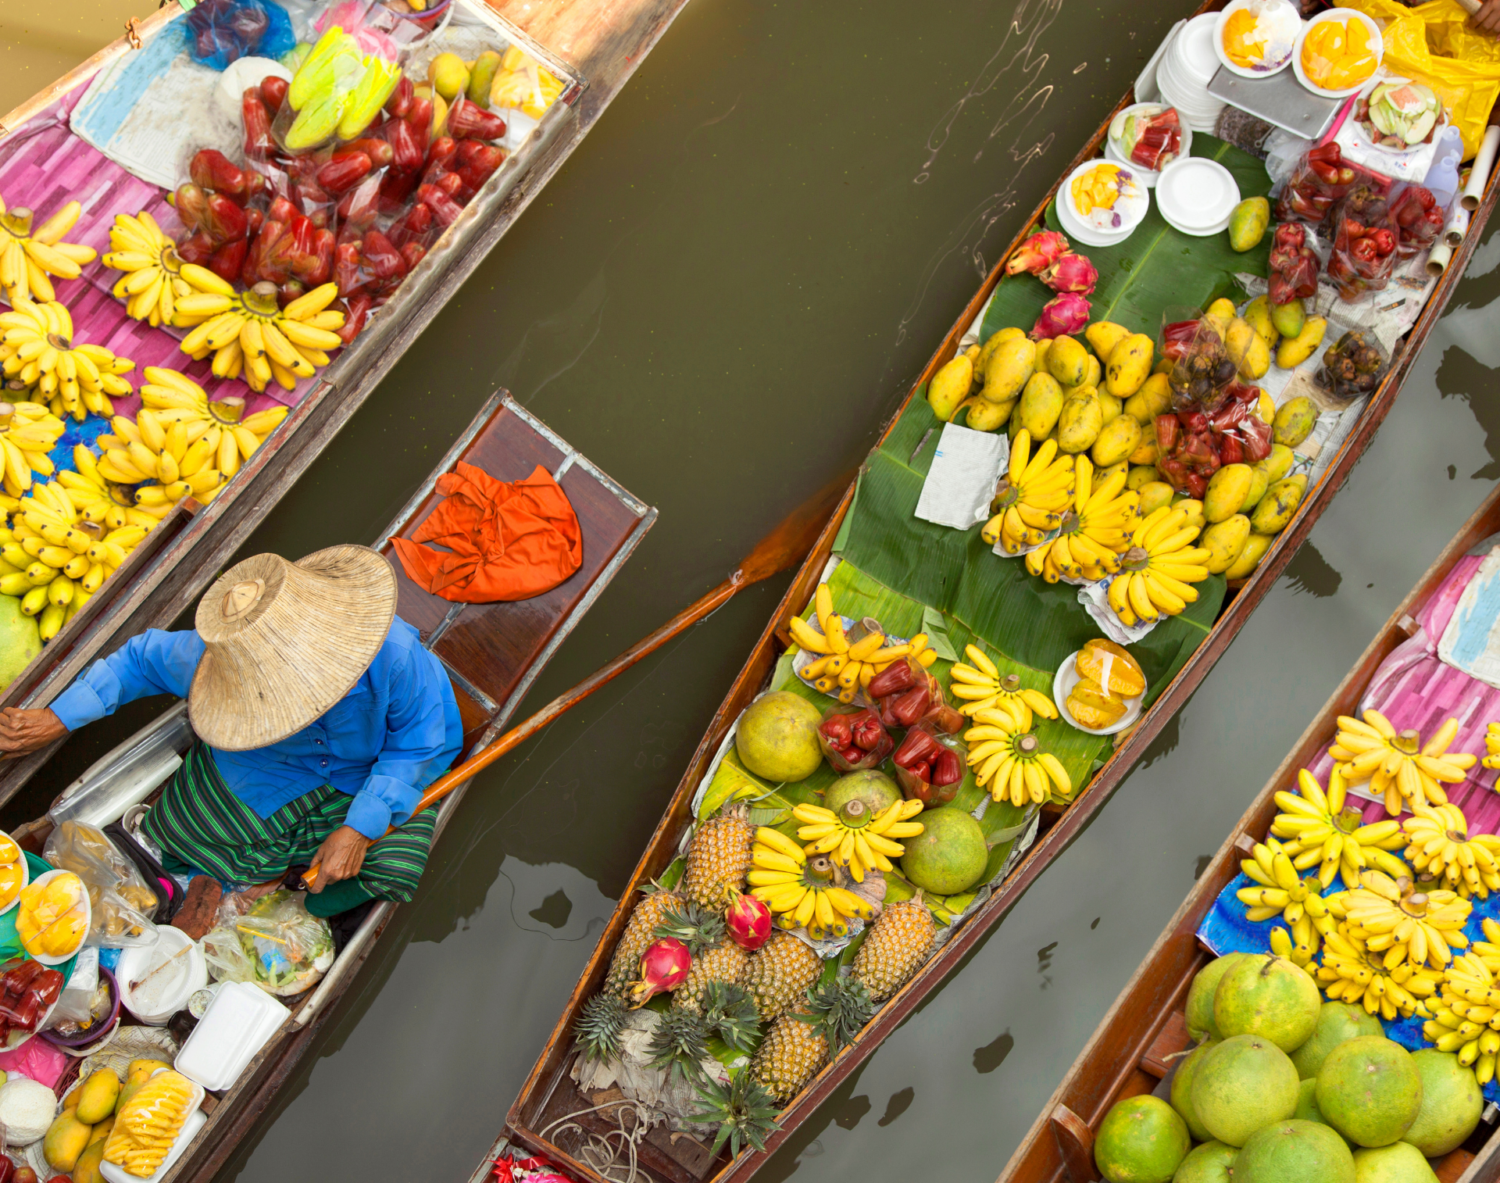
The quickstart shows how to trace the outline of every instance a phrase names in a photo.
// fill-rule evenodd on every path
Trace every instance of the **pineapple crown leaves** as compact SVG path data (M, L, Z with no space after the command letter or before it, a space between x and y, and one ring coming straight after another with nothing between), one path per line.
M577 1046L586 1059L599 1062L617 1059L621 1053L620 1034L627 1014L624 1002L617 996L601 992L585 1002L575 1027L575 1040Z
M737 1157L745 1146L764 1152L766 1137L780 1128L775 1119L778 1109L770 1094L747 1072L740 1072L726 1086L710 1080L696 1090L705 1107L688 1117L691 1122L719 1125L710 1153L717 1156L728 1143L732 1159Z
M692 1080L702 1076L700 1062L710 1055L707 1045L708 1032L702 1016L685 1009L672 1009L661 1013L647 1049L651 1065L671 1073L674 1068L681 1071L685 1079Z
M808 1011L795 1014L796 1019L816 1025L828 1040L831 1054L835 1054L852 1041L873 1016L876 1009L868 987L853 977L842 977L822 982L808 990Z
M660 922L654 931L655 939L677 939L686 944L692 957L696 957L719 943L725 933L725 922L722 916L703 908L692 901L683 900L678 906L669 907L663 912Z
M738 1051L747 1052L751 1050L759 1033L760 1017L753 1001L742 986L715 980L709 983L704 992L702 1015L704 1026L712 1033L717 1033L726 1045Z

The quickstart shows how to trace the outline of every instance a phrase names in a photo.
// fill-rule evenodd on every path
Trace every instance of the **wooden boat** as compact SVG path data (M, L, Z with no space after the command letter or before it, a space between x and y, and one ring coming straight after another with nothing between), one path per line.
M1395 349L1390 368L1317 484L1309 490L1297 514L1253 575L1231 594L1209 634L1110 755L1096 775L1065 810L1043 808L1037 840L990 895L856 1037L785 1106L764 1151L746 1150L734 1159L709 1154L708 1146L679 1131L653 1130L633 1146L639 1177L674 1183L742 1183L756 1173L783 1142L957 966L1109 799L1167 722L1183 706L1286 567L1389 413L1427 338L1450 299L1500 194L1492 175L1467 236L1412 329ZM639 891L673 862L684 830L694 822L691 801L739 714L768 684L779 657L790 644L786 621L810 603L855 497L852 483L744 664L696 750L591 959L510 1112L497 1148L510 1143L547 1157L578 1180L611 1183L580 1157L581 1142L555 1133L564 1118L590 1108L568 1074L574 1057L572 1029L582 1004L599 989ZM942 342L881 436L884 442L939 368L953 358L1003 276L1002 265L997 264ZM1079 153L1059 172L1062 178L1099 153L1112 117L1135 99L1128 92ZM1003 262L1030 233L1044 227L1044 214L1059 186L1053 186L1000 258ZM619 1131L595 1116L573 1126L603 1137ZM1199 12L1223 6L1211 0Z
M413 585L393 558L399 585L398 614L421 632L424 646L439 657L450 676L463 719L465 756L503 732L526 692L557 649L629 557L656 519L656 511L635 499L504 392L493 396L375 546L390 557L392 537L410 537L441 498L434 489L437 479L462 459L503 480L520 480L540 464L554 475L574 506L583 530L583 567L554 590L525 601L477 605L452 604ZM211 1179L266 1108L312 1042L390 921L398 905L382 900L368 909L326 975L312 990L288 1002L293 1014L228 1091L208 1094L203 1106L209 1120L162 1180ZM184 703L179 703L96 762L59 796L53 807L68 815L84 800L108 800L132 779L153 794L194 740ZM18 843L39 854L54 823L45 815L13 832ZM468 787L465 783L440 803L434 842L440 837Z
M565 80L565 89L523 145L500 168L365 331L324 370L285 421L209 506L187 500L173 511L31 665L0 696L0 706L44 707L91 661L146 628L166 626L179 617L316 458L479 264L581 141L667 28L686 0L566 0L537 6L516 0L493 0L490 8L509 38ZM0 144L47 113L184 12L175 0L170 0L148 18L131 23L124 36L0 119ZM8 799L47 761L51 748L0 767L0 804Z
M1092 1155L1094 1133L1110 1108L1121 1099L1154 1091L1176 1062L1174 1056L1192 1046L1182 1013L1190 980L1213 956L1196 938L1199 925L1255 843L1262 841L1277 811L1274 794L1294 784L1298 769L1312 766L1330 744L1340 715L1354 715L1380 664L1417 631L1416 616L1460 560L1478 543L1500 532L1500 490L1492 492L1393 613L1238 822L1107 1014L999 1177L1002 1183L1081 1183L1099 1178ZM1441 1160L1436 1169L1443 1183L1479 1183L1500 1177L1500 1138L1495 1138L1495 1106L1490 1104L1481 1125L1467 1143Z

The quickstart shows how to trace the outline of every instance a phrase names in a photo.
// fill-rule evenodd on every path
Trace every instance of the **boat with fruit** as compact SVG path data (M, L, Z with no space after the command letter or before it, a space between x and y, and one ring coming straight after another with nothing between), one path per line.
M195 740L184 702L180 702L104 756L57 796L48 812L0 840L0 899L21 898L18 940L42 927L37 959L0 967L0 988L32 1000L24 1010L0 997L0 1015L29 1033L37 1030L67 1060L41 1064L59 1072L55 1079L25 1079L47 1093L46 1139L9 1134L9 1154L47 1179L79 1169L81 1151L108 1132L104 1111L93 1117L74 1090L106 1070L125 1083L121 1114L137 1069L173 1066L196 1089L165 1138L155 1147L161 1180L211 1180L270 1106L373 951L398 906L389 900L370 901L334 918L332 928L294 904L295 922L255 930L265 951L281 950L280 963L253 975L225 972L224 916L200 912L181 881L169 884L139 826ZM495 395L376 544L396 568L399 612L448 670L463 724L465 758L496 740L547 661L623 565L655 520L656 511L637 500L502 391ZM580 569L545 596L522 601L469 604L449 601L418 586L394 560L392 539L413 538L443 497L437 479L467 463L506 481L522 480L540 466L554 475L579 517L583 558ZM99 961L120 952L103 1009L83 1030L51 1030L48 1020L85 931L114 917L127 926L127 939L111 926ZM93 913L80 913L77 933L47 916L33 924L25 895L53 875L82 874L126 860L153 870L136 885L89 892ZM240 1032L239 1049L226 1060L219 1039L189 1044L198 1019ZM469 783L467 769L438 807L434 843L441 837ZM192 1001L189 965L207 966L196 986L227 997L222 1015ZM51 982L9 981L10 969L35 975L41 966L64 962ZM246 934L262 921L259 905L234 923ZM30 889L12 875L23 851L33 879ZM155 943L128 940L128 934L154 921ZM71 1108L94 1135L88 1139L68 1115ZM305 959L290 955L288 939L309 950Z
M1481 1006L1493 995L1497 948L1494 914L1495 787L1496 695L1483 644L1454 647L1454 638L1483 638L1495 612L1475 599L1491 585L1500 515L1500 489L1492 492L1394 612L1229 834L999 1176L1006 1183L1056 1183L1125 1177L1134 1153L1119 1134L1128 1117L1166 1130L1173 1158L1212 1134L1215 1145L1191 1153L1227 1164L1247 1155L1234 1178L1353 1179L1343 1141L1305 1128L1320 1121L1344 1134L1361 1169L1373 1170L1387 1157L1392 1178L1493 1179L1500 1168L1500 1139L1496 1139L1495 1024ZM1250 995L1236 968L1248 962L1248 977L1277 975L1296 1002L1280 1006L1258 1069L1240 1078L1267 1107L1255 1114L1241 1091L1228 1106L1212 1098L1214 1077L1232 1075L1212 1058L1216 1049L1256 1042L1239 1009ZM1314 1145L1306 1160L1319 1174L1254 1174L1274 1135L1256 1136L1268 1125L1290 1141ZM1405 1082L1403 1105L1352 1098L1339 1065L1362 1074L1381 1072ZM1412 922L1379 936L1391 916Z
M0 434L11 440L2 496L8 581L0 602L6 622L3 706L44 706L92 660L131 635L175 620L317 457L581 141L680 9L681 0L545 5L464 0L298 5L294 24L276 4L237 25L238 4L217 0L192 6L166 3L119 39L0 120L0 287L25 303L3 313L15 343L0 348L11 414L0 408ZM48 751L5 763L0 800L7 799L46 762ZM68 340L56 355L19 338ZM88 209L70 199L88 184Z
M1472 220L1445 262L1439 223L1463 198L1456 172L1447 190L1389 183L1329 137L1305 144L1274 182L1261 158L1212 132L1264 146L1223 101L1205 115L1221 13L1209 6L1173 31L1157 62L1072 161L945 338L840 503L715 715L495 1145L583 1180L744 1181L963 959L1104 803L1222 653L1296 551L1387 415L1495 206L1487 133L1480 127Z

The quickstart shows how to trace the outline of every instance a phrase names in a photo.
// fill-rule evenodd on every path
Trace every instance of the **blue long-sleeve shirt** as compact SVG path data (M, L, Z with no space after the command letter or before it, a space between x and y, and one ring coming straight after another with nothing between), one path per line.
M260 749L232 752L211 749L218 769L237 798L264 819L289 802L325 784L354 797L345 823L373 840L409 817L424 788L449 767L461 748L462 727L451 685L438 659L421 646L417 631L398 617L373 662L344 698L310 725L286 739ZM186 698L205 645L195 631L149 630L91 666L51 704L51 709L70 731L115 711L121 705L145 696L167 693Z

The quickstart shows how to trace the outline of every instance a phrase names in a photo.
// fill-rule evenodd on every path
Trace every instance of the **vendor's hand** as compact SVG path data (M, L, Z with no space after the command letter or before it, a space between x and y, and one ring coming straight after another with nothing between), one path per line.
M21 755L38 750L66 736L69 731L50 709L32 710L12 707L0 711L0 756L8 757Z
M329 884L357 876L362 867L366 851L372 840L348 826L341 826L327 837L313 858L307 878L313 879L308 890L316 894Z
M1484 0L1478 12L1474 15L1473 22L1476 26L1494 35L1500 35L1500 0Z

